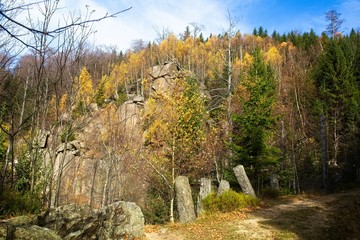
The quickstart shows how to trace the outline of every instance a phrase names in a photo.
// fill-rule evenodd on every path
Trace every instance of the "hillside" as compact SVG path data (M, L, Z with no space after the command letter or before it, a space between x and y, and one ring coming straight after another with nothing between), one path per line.
M360 225L358 221L360 217L360 189L335 194L323 195L303 195L281 198L262 207L257 209L250 209L224 214L216 214L208 216L203 216L194 223L183 225L146 226L146 235L148 240L174 240L229 239L318 239L359 239Z
M281 34L275 31L270 35L263 27L255 28L252 34L242 32L229 16L229 25L224 31L203 36L199 27L196 35L189 26L180 35L167 30L160 38L150 42L135 41L131 49L120 51L114 48L96 47L90 43L94 32L91 24L96 20L87 15L68 14L74 23L51 32L52 19L60 9L57 5L59 1L49 0L24 6L16 1L7 1L1 7L3 16L10 11L16 17L28 7L38 7L44 17L20 24L0 17L1 32L0 46L0 218L37 212L69 204L88 205L94 208L102 208L120 200L134 202L141 207L146 223L161 224L174 221L177 217L175 179L180 176L188 177L193 199L197 199L202 179L207 177L215 189L225 179L234 191L241 191L232 168L242 164L258 198L275 189L276 193L284 196L306 192L331 192L360 182L360 31L353 29L343 34L336 28L318 35L313 29L308 32L291 31ZM338 21L341 25L340 14L330 10L327 20L330 26ZM26 36L13 34L25 27ZM44 26L39 32L25 26Z

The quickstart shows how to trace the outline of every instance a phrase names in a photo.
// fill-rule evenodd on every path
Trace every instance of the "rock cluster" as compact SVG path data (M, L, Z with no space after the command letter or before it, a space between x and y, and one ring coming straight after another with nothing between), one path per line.
M87 205L77 206L74 204L52 209L33 218L23 216L0 222L0 239L70 239L74 240L81 239L135 239L143 237L144 222L144 218L140 208L134 203L118 201L100 210L93 209Z

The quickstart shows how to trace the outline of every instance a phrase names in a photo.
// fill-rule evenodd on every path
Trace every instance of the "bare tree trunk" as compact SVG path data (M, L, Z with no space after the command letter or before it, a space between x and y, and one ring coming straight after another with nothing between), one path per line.
M95 189L95 182L97 171L98 165L98 161L96 161L94 165L93 175L91 187L90 197L89 202L89 204L92 208L93 204L93 201Z
M327 138L326 121L324 113L322 113L320 121L321 127L321 134L322 152L322 160L323 180L323 184L326 190L328 190L329 186L328 185L328 165L327 146Z
M172 184L171 193L170 210L170 222L173 223L174 223L174 201L175 195L174 191L175 181L175 136L173 136L172 145Z
M25 104L27 96L27 92L29 79L29 76L27 76L25 84L24 94L23 99L21 111L19 122L19 127L22 124L25 107ZM29 72L31 71L28 71L28 74L30 74Z
M110 181L111 175L111 170L113 167L112 160L112 156L109 156L110 163L108 165L106 176L106 177L103 190L102 203L102 207L104 207L108 204L109 188Z
M335 166L337 164L339 149L340 136L338 136L338 119L339 111L337 110L335 110L334 117L334 125L333 129L334 133L334 147L333 145L334 151L334 158L333 158Z
M292 147L292 158L294 173L294 180L293 178L294 183L293 188L294 186L294 192L295 194L299 194L300 192L300 185L298 171L296 157L295 151L296 153L296 148L293 142Z
M6 179L6 175L9 162L9 158L11 149L11 144L8 144L7 150L5 156L5 161L2 172L1 179L0 178L1 182L0 189L2 190L4 186Z

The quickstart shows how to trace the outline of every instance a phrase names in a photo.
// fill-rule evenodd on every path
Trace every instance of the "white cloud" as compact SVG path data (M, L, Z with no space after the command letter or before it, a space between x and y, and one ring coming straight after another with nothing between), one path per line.
M97 32L95 39L95 43L101 45L115 45L122 49L126 49L130 47L132 40L139 39L146 41L153 41L156 37L156 32L154 28L162 29L167 28L176 34L183 32L190 22L194 22L204 25L205 29L202 32L206 38L211 33L217 34L221 33L228 23L227 16L227 9L231 9L235 1L199 0L195 1L191 0L183 0L179 1L171 0L150 0L146 1L126 0L117 1L116 4L112 1L100 1L84 0L78 1L73 6L73 1L67 0L62 4L70 8L84 8L85 5L90 5L90 9L96 9L96 17L103 16L106 12L111 13L131 7L133 8L126 12L119 14L117 18L104 20L94 25ZM250 28L240 21L238 28L248 31ZM252 1L244 1L244 6Z
M341 17L345 19L345 21L342 28L345 32L349 32L352 28L358 29L360 26L360 17L359 19L360 13L360 0L345 0L340 3L340 5L338 11L342 14Z
M54 29L59 25L65 25L61 21L68 16L69 11L77 16L81 15L84 17L86 13L95 10L92 14L92 18L97 18L132 7L131 10L121 13L115 18L110 18L94 23L94 28L97 32L88 40L97 45L105 45L116 46L120 49L125 50L131 47L131 42L137 39L141 39L145 41L154 41L157 37L155 29L161 29L166 28L177 35L185 31L186 27L191 23L195 22L205 27L202 31L204 37L208 37L210 33L217 34L222 33L228 26L227 13L229 9L232 17L239 17L238 28L243 32L247 32L251 31L252 27L247 26L245 21L240 17L248 15L253 3L261 0L244 0L240 2L236 0L163 0L116 0L60 0L58 5L59 9L54 15L49 29ZM33 5L31 11L31 19L41 21L42 17L37 5ZM26 23L27 12L24 12L20 18ZM32 0L29 2L36 2L36 0ZM240 9L237 13L235 9Z

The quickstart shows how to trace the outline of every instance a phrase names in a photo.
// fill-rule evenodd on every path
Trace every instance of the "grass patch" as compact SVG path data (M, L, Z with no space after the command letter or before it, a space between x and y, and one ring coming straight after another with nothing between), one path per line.
M210 213L223 212L223 213L235 211L243 208L250 207L254 207L258 205L260 201L256 198L242 193L238 193L232 190L230 190L223 193L219 196L214 192L209 195L202 201L204 209L206 213Z
M0 218L6 218L12 216L17 216L25 214L29 214L38 213L41 211L41 201L37 195L29 192L24 193L15 191L5 190L0 195Z

